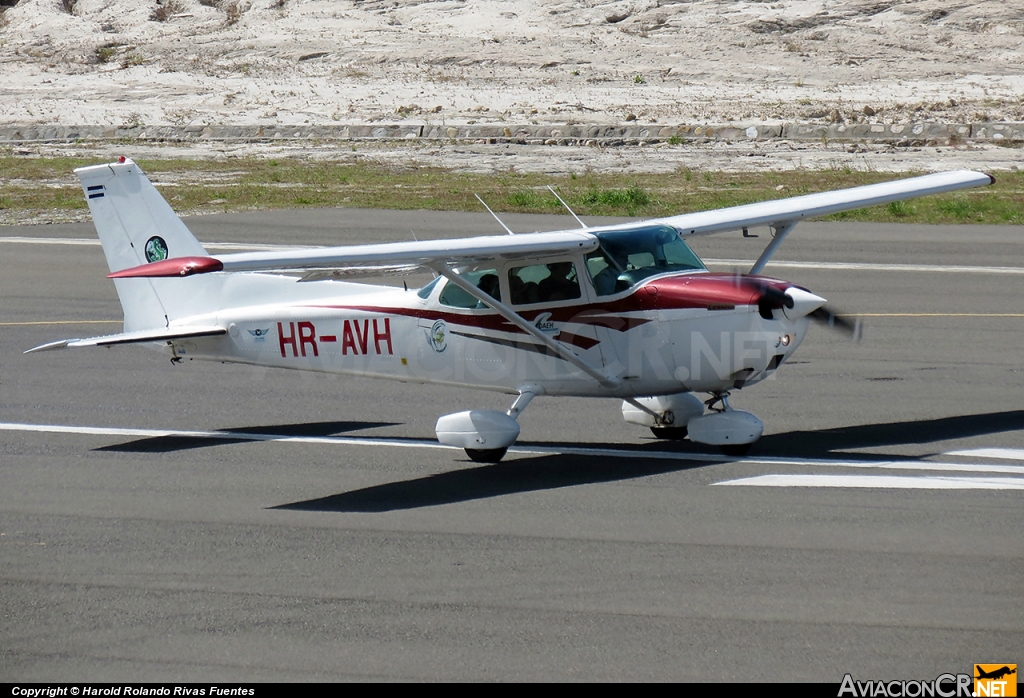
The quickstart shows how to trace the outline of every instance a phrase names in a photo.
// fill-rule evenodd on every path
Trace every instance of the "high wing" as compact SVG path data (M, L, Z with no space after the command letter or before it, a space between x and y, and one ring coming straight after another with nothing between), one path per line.
M962 170L934 174L834 191L824 192L715 210L678 215L658 220L675 228L683 235L705 235L764 225L775 227L845 211L885 204L896 201L987 185L995 182L993 177L984 173Z
M596 249L600 243L594 233L630 228L633 223L584 229L509 236L487 236L470 238L304 249L289 251L266 251L223 255L215 257L178 257L121 270L110 274L110 278L155 277L174 277L213 272L294 271L364 267L452 267L492 260L552 256ZM829 192L824 192L709 211L691 213L648 221L672 226L683 236L712 234L763 225L789 230L799 221L840 212L924 196L992 184L995 179L984 173L962 170L935 174ZM764 255L753 274L768 260ZM781 244L784 234L775 241Z
M461 265L493 260L545 257L596 249L599 244L596 236L582 231L536 233L517 236L486 236L462 239L407 242L230 254L217 257L179 257L134 267L109 274L110 278L189 276L193 274L212 272L287 271L371 266L379 269L414 266Z

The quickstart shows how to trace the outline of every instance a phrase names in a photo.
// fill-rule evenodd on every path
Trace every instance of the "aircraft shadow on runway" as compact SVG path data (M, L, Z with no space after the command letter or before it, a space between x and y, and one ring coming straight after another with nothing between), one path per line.
M251 443L254 439L243 436L233 437L232 434L249 435L312 437L332 436L355 431L385 427L396 426L400 423L380 422L333 421L329 422L308 423L247 427L218 430L216 433L224 435L215 437L171 435L138 439L126 443L100 447L93 450L100 451L143 453L163 453L210 447L228 444Z
M519 458L494 465L473 467L406 481L385 484L310 500L281 505L271 508L290 510L348 512L383 512L434 506L525 492L623 480L706 467L715 463L642 458L644 451L667 450L696 454L695 445L688 442L649 442L634 446L619 444L588 444L587 447L629 451L637 456L626 459L614 456L563 454ZM754 456L827 458L846 449L928 443L1024 429L1024 411L1003 412L883 424L862 425L816 431L794 431L763 437L755 448ZM556 448L559 444L544 444Z
M764 436L756 445L752 455L769 457L828 458L849 450L876 447L933 443L1019 430L1024 431L1024 410L1010 411L922 420L860 425L812 431L792 431ZM901 456L887 456L898 460Z
M523 492L614 481L705 467L720 460L717 450L688 442L649 441L638 444L585 444L586 448L615 450L632 454L630 458L574 453L524 457L495 465L480 466L274 507L281 509L347 512L380 512L440 505ZM762 457L828 458L852 449L938 442L1024 429L1024 410L1019 410L934 419L863 425L813 431L793 431L764 436L750 455ZM161 453L252 441L244 435L293 436L329 436L400 424L379 422L335 421L284 425L261 426L220 430L217 438L178 436L151 437L94 449L99 451ZM716 457L706 462L642 457L647 451L674 451L693 455L712 454ZM566 443L532 443L536 446L567 447ZM423 439L388 437L397 441L419 442ZM854 452L843 457L865 457ZM897 460L902 456L886 456Z
M374 513L421 508L527 492L630 479L702 467L708 464L690 461L601 458L571 454L554 455L509 460L493 465L472 467L405 481L384 484L316 499L280 505L272 508L286 510Z
M772 457L826 458L850 450L874 447L930 443L1024 429L1024 409L935 419L860 425L820 430L792 431L766 435L755 446L752 456ZM153 453L170 452L253 441L245 435L313 437L332 436L357 431L402 425L395 422L328 421L320 422L219 429L217 438L170 435L144 438L94 449L98 451ZM719 455L716 449L688 442L649 440L643 444L601 443L584 444L587 448L625 450L641 453L654 450ZM566 442L519 442L520 446L534 445L555 448L567 446ZM387 437L393 440L416 442L417 438Z

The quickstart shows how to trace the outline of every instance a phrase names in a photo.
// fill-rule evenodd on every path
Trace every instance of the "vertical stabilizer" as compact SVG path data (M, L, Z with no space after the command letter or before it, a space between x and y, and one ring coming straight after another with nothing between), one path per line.
M111 272L173 257L192 256L208 256L205 250L132 160L123 158L119 162L76 169L75 173L81 182L99 238ZM126 332L165 327L173 320L203 312L201 301L212 282L205 279L192 284L187 280L174 280L175 286L169 286L166 279L117 279L115 285L123 308Z

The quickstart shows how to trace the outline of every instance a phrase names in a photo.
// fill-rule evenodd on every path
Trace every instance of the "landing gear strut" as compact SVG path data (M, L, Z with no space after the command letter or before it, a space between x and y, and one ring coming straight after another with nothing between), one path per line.
M729 404L728 399L731 393L726 390L725 392L713 393L711 398L705 401L705 406L710 412L721 413L732 409ZM721 403L720 407L716 406Z

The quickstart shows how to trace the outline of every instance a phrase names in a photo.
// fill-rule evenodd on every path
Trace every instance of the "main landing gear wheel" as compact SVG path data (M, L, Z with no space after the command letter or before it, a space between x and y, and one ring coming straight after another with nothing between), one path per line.
M441 444L462 448L471 460L478 463L498 463L505 456L508 447L514 444L520 433L520 427L513 416L492 410L471 410L444 416L438 419L435 431ZM521 408L528 400L522 396L530 393L522 393L517 403Z
M737 457L746 455L751 449L754 443L748 443L746 444L736 444L722 445L719 447L723 454L730 456L735 456Z
M507 452L507 446L506 448L490 449L465 449L466 453L472 461L480 463L496 463L500 462Z
M681 427L650 427L651 431L654 436L659 439L674 440L682 440L687 438L688 432L688 428L685 426Z

